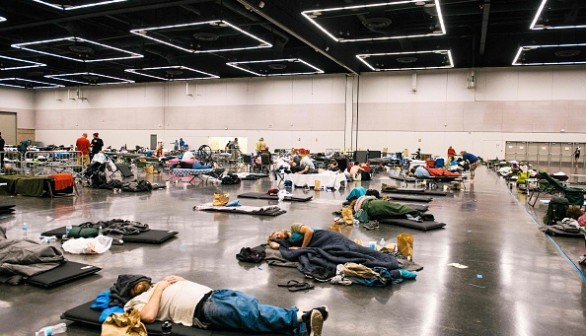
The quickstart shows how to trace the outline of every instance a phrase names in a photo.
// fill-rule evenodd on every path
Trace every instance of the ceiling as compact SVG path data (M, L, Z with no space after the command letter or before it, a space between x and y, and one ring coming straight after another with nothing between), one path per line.
M87 0L0 0L0 85L24 88L42 88L58 86L101 85L140 82L338 73L359 74L367 72L441 68L466 68L586 64L586 0L370 0L366 1L350 0Z

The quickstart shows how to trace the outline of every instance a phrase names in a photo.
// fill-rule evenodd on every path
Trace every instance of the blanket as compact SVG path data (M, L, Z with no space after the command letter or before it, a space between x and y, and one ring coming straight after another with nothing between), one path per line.
M12 240L0 238L0 273L6 274L19 275L29 277L39 273L50 270L65 262L65 259L60 249L51 245L42 245L33 241L27 240Z
M377 267L382 267L392 270L399 269L399 264L397 260L394 256L364 247L354 242L338 232L323 230L315 230L311 241L308 247L301 249L288 249L292 244L288 241L279 241L280 245L280 251L284 259L300 262L298 268L304 274L317 278L319 277L327 279L336 275L336 266L350 262L361 264L370 268Z

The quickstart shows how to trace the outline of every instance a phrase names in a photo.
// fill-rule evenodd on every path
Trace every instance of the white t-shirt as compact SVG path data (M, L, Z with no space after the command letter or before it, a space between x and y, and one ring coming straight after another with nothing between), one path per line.
M176 323L180 323L186 326L192 326L196 304L209 292L213 290L209 287L198 284L191 281L184 280L175 283L164 289L156 318L156 320L171 320ZM147 304L153 293L156 285L145 292L129 300L124 307L126 312L132 308L140 310Z

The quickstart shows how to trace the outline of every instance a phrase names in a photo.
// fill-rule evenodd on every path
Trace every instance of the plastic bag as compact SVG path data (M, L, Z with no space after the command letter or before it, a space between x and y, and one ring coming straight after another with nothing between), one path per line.
M84 238L70 239L62 244L64 251L73 254L101 254L109 250L112 244L113 238L102 235L97 236L99 237L91 238Z
M402 233L397 236L397 245L399 253L406 257L407 257L408 260L412 260L413 254L413 247L414 239L412 234L406 233Z

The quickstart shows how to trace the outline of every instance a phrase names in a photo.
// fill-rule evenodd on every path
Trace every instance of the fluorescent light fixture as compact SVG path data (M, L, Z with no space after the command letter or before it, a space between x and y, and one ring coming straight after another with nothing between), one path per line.
M50 83L39 81L20 78L0 78L0 86L25 89L28 88L36 89L55 88L59 88L64 87L63 85ZM32 83L28 86L19 84L18 83L19 82ZM6 83L8 82L17 82L17 83Z
M4 17L0 16L0 22L3 22L8 20Z
M586 60L573 61L561 62L530 62L526 63L521 60L524 53L534 50L545 48L565 48L586 47L586 43L582 43L578 44L571 44L549 45L539 45L521 46L518 50L512 63L512 65L520 66L533 65L567 65L586 64Z
M546 5L548 1L549 0L542 0L540 5L531 23L530 28L532 30L538 30L561 29L579 29L586 28L586 24L572 25L560 25L558 26L549 24L547 25L543 25L537 24L537 22L541 16Z
M361 5L312 10L307 10L300 13L320 30L336 42L344 43L345 42L355 42L376 41L394 39L415 38L433 36L441 36L446 34L446 30L440 6L440 0L406 0L402 1L399 1ZM331 32L317 22L315 19L327 12L334 13L333 15L352 15L352 13L358 9L366 8L373 8L387 6L394 6L408 4L413 4L414 9L422 9L421 2L431 5L436 9L439 22L440 29L429 33L420 34L402 35L385 36L370 38L341 38L337 37Z
M13 70L29 68L46 66L46 64L15 58L0 55L0 62L2 59L14 62L21 62L25 65L17 66L0 67L0 70Z
M412 70L441 69L446 68L453 68L454 64L453 59L451 54L451 50L432 50L428 51L401 52L386 53L364 54L359 54L355 56L369 68L374 71L389 71ZM382 68L374 66L367 61L370 57L393 56L398 56L405 57L417 55L421 55L423 54L440 54L447 55L449 62L449 64L434 66L423 66L403 68Z
M319 74L324 73L324 71L306 62L301 59L295 58L291 58L289 59L283 59L265 60L253 61L231 62L225 63L228 65L238 69L255 75L264 77L277 76L305 75L312 74ZM277 63L282 62L299 63L304 65L311 69L311 71L303 72L284 73L272 74L264 74L258 73L253 70L242 67L242 65L250 65L268 63Z
M95 6L111 4L111 3L122 2L129 1L127 0L106 0L91 2L89 2L85 4L74 6L76 5L62 5L56 4L46 0L32 0L32 1L45 5L61 10L72 10L91 7Z
M157 42L168 46L176 48L189 53L212 53L232 51L264 48L268 48L272 47L272 44L252 34L247 32L232 24L224 20L211 20L213 21L196 22L163 26L137 29L130 30L131 33ZM204 50L196 50L185 48L175 44L148 35L148 32L158 31L170 29L179 28L203 26L203 25L207 25L224 27L228 27L247 36L251 39L260 43L257 45L246 47L228 48Z
M187 67L181 66L167 66L165 67L156 67L137 69L126 69L125 71L139 75L153 78L165 81L184 81L189 80L212 79L216 79L221 77L211 74L197 70ZM193 72L204 76L184 78L170 78L160 77L155 71L155 74L149 74L148 71L165 70L168 69L174 69L184 71Z
M57 80L65 81L85 85L112 85L119 84L134 83L134 81L110 76L93 73L87 72L82 72L78 73L74 73L55 75L46 75L45 78L51 78ZM82 77L85 76L93 76L102 78L106 78L108 80L116 80L109 82L93 83Z
M64 37L66 38L61 38L31 42L12 44L13 48L21 49L50 56L66 59L79 62L98 62L118 60L124 59L141 58L143 57L143 55L107 45L78 37ZM85 60L83 59L70 57L39 50L30 47L30 46L41 45L45 45L62 41L66 41L78 43L84 43L119 52L128 56L103 58L89 59Z

